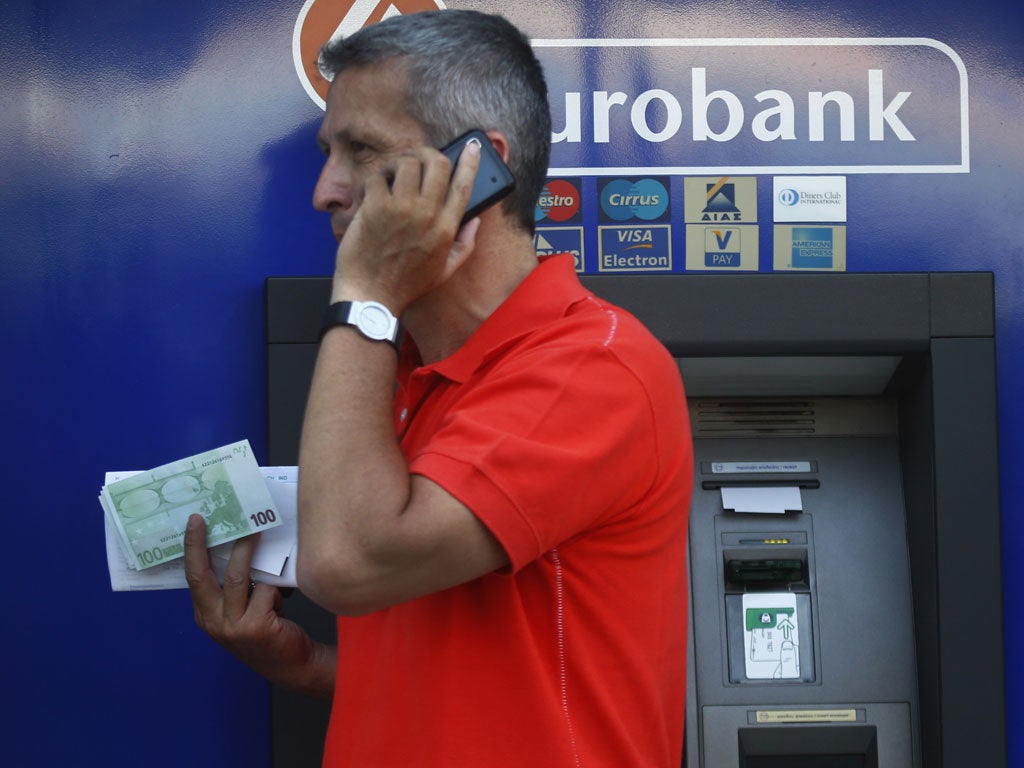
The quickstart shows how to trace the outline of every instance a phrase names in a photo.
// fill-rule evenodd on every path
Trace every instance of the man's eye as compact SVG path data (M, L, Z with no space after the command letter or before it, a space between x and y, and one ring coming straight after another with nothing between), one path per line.
M350 143L349 149L355 158L360 159L368 159L373 153L373 148L364 142L354 141Z

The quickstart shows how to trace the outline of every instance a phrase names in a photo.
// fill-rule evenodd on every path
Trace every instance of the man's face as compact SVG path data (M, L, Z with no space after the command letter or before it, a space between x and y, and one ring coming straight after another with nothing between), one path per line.
M325 116L316 139L327 157L313 193L313 204L316 209L330 214L332 229L337 240L341 240L362 200L366 179L372 174L390 174L395 159L409 149L426 143L422 127L405 111L404 84L406 76L400 64L392 62L345 70L337 76L328 91Z

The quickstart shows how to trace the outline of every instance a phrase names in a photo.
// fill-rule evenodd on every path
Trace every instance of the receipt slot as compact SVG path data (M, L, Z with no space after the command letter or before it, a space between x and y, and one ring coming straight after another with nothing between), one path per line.
M803 274L585 276L588 287L637 315L678 359L690 401L696 472L690 522L690 617L685 764L694 768L956 768L967 765L1001 768L1006 765L993 298L989 273ZM267 278L268 439L270 464L294 464L321 316L330 292L330 278ZM328 709L274 689L270 697L274 766L317 766ZM331 619L297 595L290 600L289 616L326 636L332 631Z

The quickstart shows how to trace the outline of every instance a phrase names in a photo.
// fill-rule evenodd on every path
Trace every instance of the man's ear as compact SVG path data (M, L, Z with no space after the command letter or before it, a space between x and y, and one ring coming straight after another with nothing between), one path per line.
M510 156L510 146L507 138L505 134L496 130L490 130L485 132L487 136L504 162L507 164Z

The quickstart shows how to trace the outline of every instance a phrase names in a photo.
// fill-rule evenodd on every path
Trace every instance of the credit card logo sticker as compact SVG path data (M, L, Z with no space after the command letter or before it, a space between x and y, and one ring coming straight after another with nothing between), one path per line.
M702 211L704 220L723 221L739 221L742 215L736 203L735 183L727 182L724 179L716 183L707 185L707 204Z
M832 228L822 227L794 227L791 256L793 268L818 269L832 269L834 261L834 245Z
M847 226L816 226L812 224L789 225L777 224L774 228L774 239L773 268L777 271L800 270L833 271L845 271L847 267Z
M847 185L845 176L778 176L773 179L774 205L774 217L776 221L783 222L815 223L822 222L843 222L847 220Z
M641 221L656 221L664 219L669 208L669 195L667 187L658 180L648 178L639 180L615 179L602 185L600 196L601 211L605 220L610 222Z
M739 228L708 228L705 232L706 237L705 248L705 267L731 267L736 268L741 266L741 232Z
M738 223L751 224L757 222L757 177L708 177L687 177L683 179L683 202L684 218L687 223Z
M733 226L698 224L687 224L686 229L686 249L685 268L689 271L757 271L759 267L759 227L755 224L741 224Z
M581 204L580 184L566 179L552 179L547 182L541 191L535 211L535 222L540 223L546 221L561 223L579 220Z
M644 272L657 271L666 272L672 270L670 225L655 225L647 227L629 226L599 226L599 272Z
M323 110L330 82L318 68L319 51L329 40L350 35L366 26L393 16L447 8L442 0L306 0L300 11L293 30L292 43L293 62L300 82L309 96Z
M552 256L556 254L567 253L573 255L576 271L581 272L584 268L584 262L583 227L538 227L534 237L535 251L538 257Z

